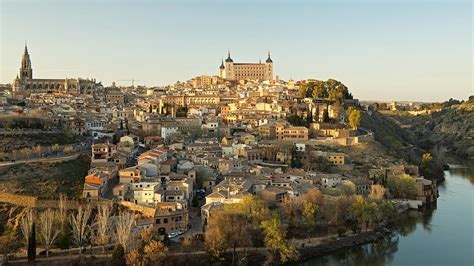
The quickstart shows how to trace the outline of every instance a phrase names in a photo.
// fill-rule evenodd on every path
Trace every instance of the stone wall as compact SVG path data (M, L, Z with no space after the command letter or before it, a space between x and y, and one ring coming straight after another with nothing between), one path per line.
M28 196L24 196L7 193L0 192L0 202L10 203L11 204L21 206L29 207L33 208L36 207L37 201L38 200L34 197Z
M8 203L14 205L27 207L32 208L59 208L59 200L39 200L35 197L29 196L18 195L7 193L0 192L0 202ZM76 201L66 200L66 209L77 209L80 204Z

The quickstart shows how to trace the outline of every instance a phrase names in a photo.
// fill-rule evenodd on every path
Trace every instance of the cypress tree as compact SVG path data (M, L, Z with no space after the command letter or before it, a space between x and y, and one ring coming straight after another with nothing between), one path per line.
M29 262L33 262L35 261L36 253L36 235L35 224L33 221L31 232L31 234L28 240L28 249L27 254L28 260Z

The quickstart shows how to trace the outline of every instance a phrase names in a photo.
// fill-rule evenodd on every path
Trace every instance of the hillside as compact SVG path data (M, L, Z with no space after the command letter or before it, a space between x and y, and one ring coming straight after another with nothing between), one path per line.
M10 152L13 150L19 150L23 148L31 148L37 145L45 146L49 146L55 144L63 145L68 144L77 143L84 140L84 137L74 135L63 132L45 131L26 130L20 131L4 131L0 130L0 152Z
M440 151L466 159L474 159L474 100L472 97L471 100L465 102L458 106L454 106L451 108L446 108L439 112L436 112L429 115L421 115L417 116L403 115L399 113L392 113L386 115L390 118L394 120L403 127L404 136L407 136L410 142L424 149L435 153Z
M82 190L84 177L88 172L90 161L89 156L84 155L75 160L57 163L33 163L4 167L0 168L0 192L14 193L20 195L34 196L43 199L58 199L59 193L63 193L70 198L78 198Z

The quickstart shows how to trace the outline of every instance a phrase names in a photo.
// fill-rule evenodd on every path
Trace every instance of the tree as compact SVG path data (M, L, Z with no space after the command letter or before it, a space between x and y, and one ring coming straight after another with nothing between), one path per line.
M36 257L36 227L34 221L32 224L30 235L30 236L28 239L28 248L27 252L28 262L34 262Z
M422 159L420 165L420 171L422 175L430 179L432 179L433 178L432 165L433 158L430 153L425 153L422 155Z
M303 98L309 97L308 96L308 92L309 92L308 88L308 84L301 84L298 89L298 95ZM311 94L310 92L309 94Z
M71 214L70 218L70 222L72 229L74 243L81 248L82 253L82 246L87 242L90 232L89 221L91 210L89 207L84 208L83 206L79 206L76 214Z
M159 241L151 240L144 248L144 254L146 261L146 265L156 265L160 262L163 262L168 254L168 248L160 242Z
M59 233L59 230L55 224L54 220L55 216L55 212L53 210L49 209L40 214L40 216L39 223L40 221L39 232L40 238L45 248L47 257L49 256L49 249L50 249Z
M369 198L372 200L379 201L383 199L386 191L384 186L376 184L375 184L371 186L371 193L370 191Z
M144 265L143 259L143 254L140 254L139 250L135 248L136 249L131 250L126 256L125 260L127 265Z
M353 215L356 219L359 224L360 225L364 225L366 228L367 231L368 229L373 217L372 214L372 209L376 207L375 203L371 203L367 201L364 197L360 196L356 196L355 201L351 207L351 211Z
M2 260L0 257L0 262L4 264L1 265L9 265L8 260L8 254L16 251L21 248L21 245L17 240L14 233L9 233L0 236L0 254L3 254L4 259Z
M348 110L348 117L349 123L352 128L357 129L360 125L362 117L361 111L352 107L349 107Z
M53 149L51 150L57 154L55 155L57 155L60 149L60 145L58 144L53 144L51 148Z
M410 176L411 175L405 174L401 176L389 176L387 179L387 188L388 186L390 192L393 196L397 198L408 199L413 199L416 197L417 191L417 187L415 179Z
M293 126L305 126L306 124L306 122L304 118L296 114L292 114L287 117L287 121Z
M310 126L310 125L313 121L313 110L311 106L309 106L308 109L306 118L307 122L306 120L306 126Z
M27 245L29 244L29 239L31 235L31 232L34 221L34 214L32 209L29 209L26 213L24 217L22 219L20 225L20 229Z
M131 239L132 227L135 222L135 218L133 214L127 211L123 211L117 216L116 223L116 238L118 242L123 248L126 253L128 249Z
M99 204L98 206L98 210L97 214L95 218L95 221L97 225L95 240L96 243L101 246L107 245L110 241L110 237L112 230L112 225L110 217L111 212L110 207L108 204ZM103 247L103 251L104 251L104 247Z
M20 150L20 152L23 156L25 160L31 159L30 158L30 157L33 152L31 149L27 148L24 148Z
M329 110L328 112L329 107L327 103L326 106L324 110L323 111L323 123L327 123L330 121L329 114Z
M320 113L319 104L316 104L315 118L316 122L320 122Z
M67 197L63 194L61 193L59 196L58 212L58 216L61 223L61 226L65 226L64 225L67 219Z
M65 148L64 146L63 152L67 154L70 153L74 152L74 148L71 146L66 146Z
M390 224L393 219L394 218L395 218L398 213L397 210L397 206L392 202L388 200L385 200L379 204L378 208L379 208L383 218L386 221Z
M232 248L232 264L234 265L237 253L236 251L237 247L246 246L251 244L251 237L249 233L247 220L241 211L234 205L224 206L224 209L217 210L212 215L212 219L209 220L208 229L205 234L206 245L210 251L216 255L221 255L226 248ZM207 245L208 241L210 245Z
M38 145L34 147L34 151L36 154L38 159L39 158L41 157L41 147L38 143Z
M344 195L349 196L356 194L356 187L354 183L349 181L349 182L344 183L339 187L341 188Z
M263 221L261 225L264 231L264 241L265 245L270 251L273 255L273 257L276 262L280 261L280 262L284 263L297 257L297 252L294 246L289 243L286 238L286 232L282 228L281 222L279 216L274 216L267 220Z
M67 214L67 197L63 194L61 193L59 197L58 210L57 214L60 222L60 231L56 241L56 245L60 248L62 249L66 249L70 247L71 237L71 230L69 225L67 222L68 217Z
M113 266L114 265L125 265L125 252L123 247L121 244L117 244L114 248L112 255Z
M317 205L307 201L303 203L303 215L305 223L309 230L309 231L313 231L316 224L316 219L315 221L317 209Z

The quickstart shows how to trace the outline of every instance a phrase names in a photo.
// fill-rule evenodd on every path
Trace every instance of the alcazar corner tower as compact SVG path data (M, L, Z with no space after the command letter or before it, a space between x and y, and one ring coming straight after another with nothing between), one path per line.
M257 63L234 63L234 62L230 55L230 52L228 52L228 56L224 61L223 59L219 69L219 77L230 80L257 80L261 81L273 79L273 62L270 56L270 52L268 52L268 57L264 63L261 62Z

